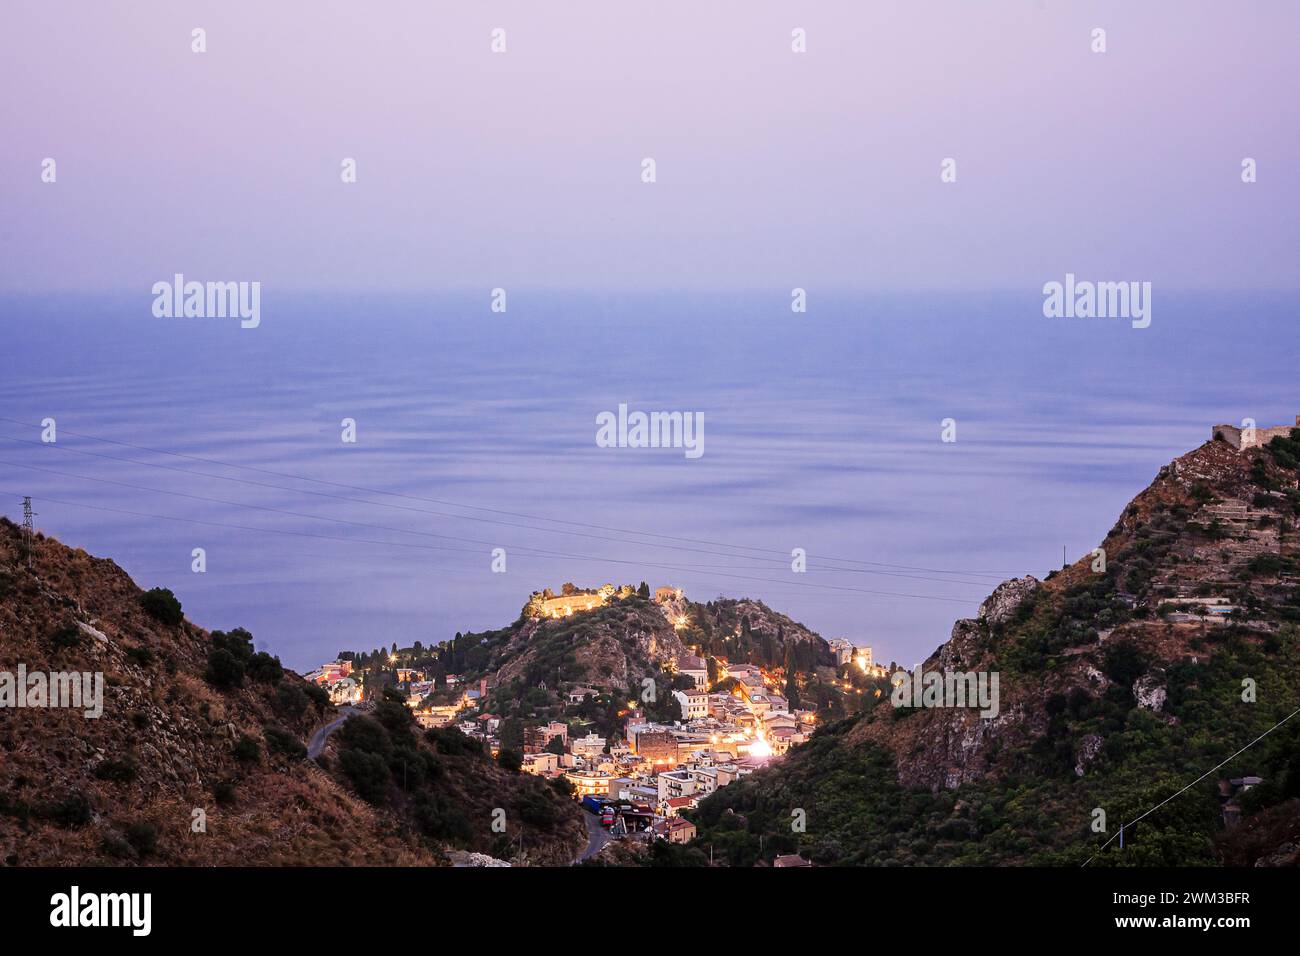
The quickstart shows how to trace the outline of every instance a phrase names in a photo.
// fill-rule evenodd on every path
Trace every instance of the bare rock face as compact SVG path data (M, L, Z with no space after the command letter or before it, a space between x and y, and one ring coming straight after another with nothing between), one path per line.
M487 867L491 868L510 867L511 863L483 853L454 850L446 854L454 867L465 867L474 868Z
M1089 666L1084 667L1084 673L1088 682L1088 686L1094 689L1098 692L1104 692L1110 683L1103 673L1095 667Z
M937 654L937 667L941 672L971 670L982 656L981 646L985 632L979 621L971 619L959 619L953 626L949 641L939 648Z
M1158 677L1148 674L1135 681L1133 685L1134 696L1139 706L1155 711L1161 711L1167 698L1167 690Z
M1004 624L1010 621L1022 603L1040 587L1041 582L1030 574L1024 577L1008 580L999 585L980 606L978 616L992 626Z
M983 779L988 770L984 756L992 743L1001 739L1006 728L1013 725L1023 717L1019 714L1004 714L992 719L984 719L972 712L966 712L949 722L944 741L946 764L943 771L942 786L946 789L956 789L962 785Z
M1080 777L1084 776L1087 767L1100 751L1104 740L1099 734L1088 734L1082 739L1074 770L1076 776Z
M1254 865L1258 867L1294 867L1300 864L1300 846L1291 842L1282 844L1273 852L1257 860Z

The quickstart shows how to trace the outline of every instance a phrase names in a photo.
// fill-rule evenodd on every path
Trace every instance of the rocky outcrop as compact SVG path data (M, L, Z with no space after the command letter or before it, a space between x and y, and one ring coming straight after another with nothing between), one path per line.
M1155 711L1161 711L1167 698L1167 691L1162 678L1155 674L1146 674L1133 683L1133 694L1139 706Z
M1075 776L1083 777L1087 768L1100 751L1104 743L1104 738L1097 734L1088 734L1081 740L1074 770Z
M985 656L986 650L984 643L987 638L987 631L981 621L970 619L960 619L954 623L949 640L939 647L934 658L935 665L939 671L964 671L973 669L978 661Z
M1017 611L1026 599L1036 592L1041 585L1040 581L1030 574L1023 577L1008 580L1001 583L979 607L979 617L992 626L1002 625L1012 620Z

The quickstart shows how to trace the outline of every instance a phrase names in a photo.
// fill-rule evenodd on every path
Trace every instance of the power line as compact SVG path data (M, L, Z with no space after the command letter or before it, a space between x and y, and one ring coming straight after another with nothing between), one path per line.
M1297 709L1249 743L1230 756L1195 779L1178 791L1132 820L1128 823L1121 824L1119 832L1114 835L1098 848L1097 852L1080 866L1085 867L1118 837L1122 837L1124 827L1130 827L1165 805L1225 765L1258 742L1300 712L1300 709Z

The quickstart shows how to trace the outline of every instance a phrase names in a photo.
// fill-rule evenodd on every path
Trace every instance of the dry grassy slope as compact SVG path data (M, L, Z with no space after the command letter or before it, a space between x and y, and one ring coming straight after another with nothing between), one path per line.
M67 709L0 709L0 861L23 865L114 864L141 860L123 839L133 823L156 826L157 846L142 862L193 865L254 864L432 863L435 857L394 835L390 824L310 763L263 755L255 767L238 762L231 750L240 733L259 738L266 724L285 725L302 739L327 716L312 708L296 722L274 713L268 687L254 685L223 695L202 681L208 650L208 633L186 621L174 628L157 622L139 607L140 590L118 566L38 535L31 571L18 560L20 529L0 518L0 670L13 672L21 662L31 671L100 671L105 679L104 714L97 720ZM104 761L131 755L138 764L134 781L98 780L94 769ZM55 650L51 637L68 624L78 625L83 637L77 646ZM56 812L84 797L90 821L71 825ZM213 787L234 781L234 804L218 806ZM207 834L190 832L194 807L207 811ZM131 648L148 648L153 660L143 664L127 655ZM287 671L285 681L302 682Z
M1030 579L1004 583L983 607L984 617L956 622L950 640L933 652L925 669L1000 670L1001 713L995 720L982 720L974 710L925 710L898 721L887 706L879 708L852 731L851 740L870 739L890 747L898 761L900 783L948 789L980 778L1000 765L991 750L1008 755L1042 735L1049 721L1044 706L1048 697L1080 686L1099 694L1108 684L1099 667L1104 646L1091 641L1055 650L1056 666L1044 674L1020 675L1006 665L1014 637L1057 620L1068 590L1095 582L1090 553L1038 585ZM1261 489L1251 474L1257 458L1280 485L1295 487L1295 475L1278 469L1263 448L1240 453L1220 442L1209 442L1162 468L1152 484L1132 501L1101 545L1111 562L1119 561L1119 597L1129 604L1154 611L1158 603L1191 597L1208 589L1212 596L1232 596L1244 589L1266 606L1287 599L1292 583L1264 574L1243 583L1235 575L1262 552L1298 554L1294 534L1279 544L1279 522L1260 528L1260 519L1278 512L1251 504ZM1102 636L1107 643L1132 638L1150 655L1156 667L1197 656L1203 661L1213 652L1213 644L1191 648L1188 642L1205 632L1205 623L1170 623L1154 615L1130 620ZM1131 561L1141 540L1163 541L1168 550L1153 564L1149 588L1140 599L1126 589L1129 580L1122 562ZM1026 621L1001 621L1004 614L1013 618L1020 591L1035 591L1033 615ZM1160 529L1180 507L1192 527L1163 533ZM1217 518L1226 536L1214 539L1201 531ZM1079 767L1085 767L1089 755L1081 750Z

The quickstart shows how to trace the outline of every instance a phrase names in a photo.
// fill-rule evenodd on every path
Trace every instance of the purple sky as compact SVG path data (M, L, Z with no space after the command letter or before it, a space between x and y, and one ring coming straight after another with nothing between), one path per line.
M29 424L51 414L88 451L99 437L300 475L560 519L595 505L621 527L762 548L976 573L982 583L1086 554L1161 465L1204 440L1215 421L1289 422L1296 410L1292 295L1300 285L1300 107L1295 96L1300 4L1288 3L780 0L441 2L7 2L0 16L0 280L0 415ZM874 642L886 659L921 660L987 592L986 586L811 567L809 577L838 586L923 592L927 600L715 578L721 567L675 570L646 545L606 542L589 560L518 555L509 576L490 575L482 549L437 559L339 542L317 547L263 532L197 531L184 520L273 524L260 504L371 522L393 515L136 464L77 457L71 446L29 448L30 427L6 424L0 514L34 493L45 530L124 565L144 584L174 586L200 624L248 627L298 668L340 648L435 639L507 622L535 586L645 579L684 584L693 597L751 593L821 631ZM708 449L699 463L596 449L593 416L622 402L707 413ZM151 286L180 272L190 279L262 282L262 327L153 318ZM1065 276L1153 283L1153 326L1044 318L1040 288ZM556 549L554 532L495 529L476 518L405 515L414 528ZM364 422L361 455L343 451L336 423L354 414ZM210 573L188 573L195 544L213 548ZM509 315L487 312L492 287L509 289ZM960 444L939 444L938 422L960 420ZM240 498L230 507L147 490ZM789 312L794 286L808 289L809 313ZM356 158L359 182L340 182L342 159ZM1242 158L1257 160L1259 182L1241 183ZM191 53L192 28L207 29L207 53ZM808 53L790 52L793 28L807 30ZM640 182L642 158L656 159L658 182ZM939 181L944 158L957 159L957 183ZM507 54L489 52L495 27L506 29ZM1093 28L1107 30L1107 53L1090 52ZM57 183L40 182L45 157L57 160Z
M1152 280L1158 288L1296 288L1296 170L1300 165L1294 46L1300 15L1296 3L818 2L522 2L468 3L10 2L0 11L0 182L0 288L11 290L140 290L178 270L196 276L258 280L283 290L492 288L750 288L756 283L819 288L1034 288L1063 273ZM1245 155L1259 161L1259 183L1242 185L1238 166ZM346 187L338 178L342 158L357 158L360 182ZM489 53L491 28L507 29L508 54ZM1089 52L1091 28L1107 28L1108 53ZM190 53L190 28L207 29L208 53ZM939 162L957 158L958 183L939 183ZM658 183L639 183L639 161L657 159ZM58 160L57 185L39 182L42 158ZM790 53L791 28L807 29L809 52Z

